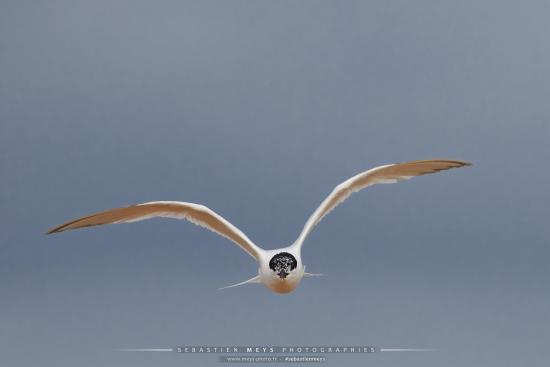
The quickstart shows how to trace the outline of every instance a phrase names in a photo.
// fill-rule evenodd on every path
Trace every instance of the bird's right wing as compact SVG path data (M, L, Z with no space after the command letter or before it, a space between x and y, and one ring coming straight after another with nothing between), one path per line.
M328 213L345 200L353 193L375 184L392 183L418 176L470 165L468 162L456 160L421 160L402 163L391 164L377 167L361 173L349 179L338 185L320 205L310 217L306 223L299 237L292 246L296 247L301 247L305 239L313 229Z
M205 206L191 203L172 201L155 201L121 208L117 208L97 213L64 223L48 231L47 234L55 233L78 228L108 224L124 223L128 223L156 217L163 217L179 219L185 219L195 224L208 229L234 242L250 255L259 261L264 251L256 245L240 230L225 219L207 207Z

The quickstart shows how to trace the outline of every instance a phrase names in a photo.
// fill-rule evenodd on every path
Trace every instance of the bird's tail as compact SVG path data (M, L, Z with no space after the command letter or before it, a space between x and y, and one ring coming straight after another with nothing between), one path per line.
M252 278L242 282L224 287L220 288L218 289L220 290L235 287L246 284L251 283L261 283L260 277L261 276L257 275L256 276Z
M325 274L317 273L311 273L305 272L306 267L304 265L304 271L303 276L306 277L311 277L322 276Z
M304 272L304 277L313 277L322 276L325 274L317 273L312 273Z

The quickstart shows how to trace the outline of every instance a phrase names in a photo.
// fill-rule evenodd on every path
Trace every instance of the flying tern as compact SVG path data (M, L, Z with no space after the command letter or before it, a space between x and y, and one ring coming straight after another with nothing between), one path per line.
M258 274L249 280L226 287L228 288L250 283L262 283L269 289L277 293L289 293L297 287L303 277L322 275L305 272L305 267L302 262L301 249L306 238L320 221L332 210L346 199L353 193L375 184L385 184L392 183L418 176L470 165L468 162L457 160L423 160L384 165L360 173L337 185L308 219L296 241L289 246L273 250L265 250L255 244L240 230L214 211L203 205L185 202L173 201L154 201L100 212L69 221L49 230L47 234L98 225L135 222L155 217L162 217L180 219L185 219L195 224L208 229L234 242L259 263Z

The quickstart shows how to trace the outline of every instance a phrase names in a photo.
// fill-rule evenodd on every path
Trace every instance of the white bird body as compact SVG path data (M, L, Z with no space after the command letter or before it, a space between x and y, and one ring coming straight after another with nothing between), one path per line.
M469 165L471 163L455 160L424 160L380 166L356 175L340 184L331 192L310 217L307 221L297 240L290 246L273 250L265 250L256 245L241 231L225 219L207 207L198 204L174 201L159 201L144 203L122 208L117 208L97 213L67 222L48 231L47 234L61 232L67 230L106 224L129 223L155 217L163 217L179 219L185 219L195 224L206 228L234 242L250 255L257 260L259 264L258 275L246 281L223 288L228 288L250 283L262 283L269 289L277 293L288 293L293 291L299 284L302 278L306 276L316 276L321 274L306 273L301 257L301 248L306 238L313 229L329 212L355 192L372 185L383 183L393 183L417 176Z

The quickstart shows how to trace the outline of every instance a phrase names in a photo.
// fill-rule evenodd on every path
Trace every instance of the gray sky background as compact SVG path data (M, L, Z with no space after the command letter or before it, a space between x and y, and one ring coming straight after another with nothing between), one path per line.
M329 356L329 365L412 366L546 366L550 359L549 229L550 89L550 3L540 1L0 1L0 13L0 364L7 366L142 366L219 365L215 356L119 353L114 348L172 346L186 344L361 344L394 347L437 347L434 353ZM235 224L260 245L270 249L291 243L312 211L335 185L354 174L380 164L435 157L470 159L473 167L364 190L331 213L306 241L303 259L309 271L326 273L325 277L304 280L296 292L286 296L272 294L258 284L219 292L217 288L246 279L257 273L254 261L235 245L207 231L181 221L159 220L44 236L45 230L66 220L99 210L152 200L181 200L206 204Z

